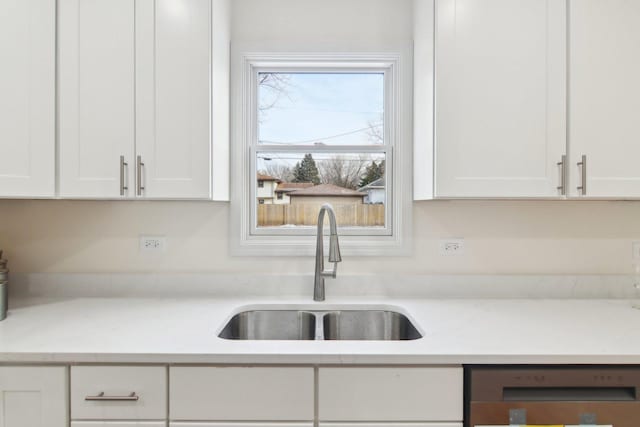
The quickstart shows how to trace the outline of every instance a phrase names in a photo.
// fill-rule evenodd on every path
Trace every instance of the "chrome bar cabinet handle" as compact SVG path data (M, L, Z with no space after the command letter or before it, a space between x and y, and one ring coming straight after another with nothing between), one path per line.
M581 195L586 196L587 194L587 156L582 154L582 158L581 162L578 162L577 165L581 167L581 185L576 188L581 192Z
M139 401L139 396L134 392L126 396L107 396L104 392L100 392L97 396L86 396L84 401Z
M142 168L146 165L142 162L142 158L139 154L137 157L137 195L140 196L142 195L142 191L146 189L145 188L142 184L142 176L143 178Z
M557 163L557 166L559 166L561 175L560 180L560 186L557 187L557 190L559 190L561 195L566 195L566 163L567 157L566 155L562 155L561 161Z
M125 182L125 168L128 168L128 164L125 160L124 156L120 156L120 196L124 196L125 195L125 191L129 189Z

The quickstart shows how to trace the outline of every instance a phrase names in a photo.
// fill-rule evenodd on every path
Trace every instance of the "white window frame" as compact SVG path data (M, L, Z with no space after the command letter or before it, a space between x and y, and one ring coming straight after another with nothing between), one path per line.
M409 255L411 251L412 191L412 81L411 46L403 45L382 49L365 49L347 52L323 48L296 50L284 49L281 45L274 49L261 45L242 45L232 47L232 134L231 167L232 171L231 204L231 247L233 255L262 256L294 256L315 254L315 228L287 230L256 226L256 155L260 152L280 152L315 153L325 151L309 146L285 146L261 145L257 144L258 114L257 102L258 72L357 72L385 73L385 140L389 143L378 146L337 146L328 148L331 152L354 153L365 152L386 154L387 198L384 229L345 227L340 228L340 241L343 254L349 256Z

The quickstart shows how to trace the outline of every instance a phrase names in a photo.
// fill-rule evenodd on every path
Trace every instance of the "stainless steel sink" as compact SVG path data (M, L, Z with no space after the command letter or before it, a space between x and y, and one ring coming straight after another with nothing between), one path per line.
M220 338L235 340L350 340L389 341L412 340L422 338L421 334L408 318L403 314L389 310L333 310L329 311L309 310L299 310L255 310L242 312L232 317L219 334Z
M295 310L256 310L243 312L235 315L227 324L219 335L220 338L239 340L314 340L316 331L316 317L313 313Z
M324 340L331 340L413 340L421 338L422 336L406 316L397 312L378 310L355 311L347 310L345 311L337 311L326 313L323 318Z

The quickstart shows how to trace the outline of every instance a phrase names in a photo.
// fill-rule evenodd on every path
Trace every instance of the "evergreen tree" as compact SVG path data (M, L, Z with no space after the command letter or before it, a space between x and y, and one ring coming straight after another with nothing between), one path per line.
M310 182L316 185L320 184L319 172L314 159L311 154L305 154L304 158L299 162L295 165L293 173L293 182Z
M385 170L385 162L383 159L379 164L374 160L370 165L366 167L364 175L360 181L360 187L363 187L383 177Z

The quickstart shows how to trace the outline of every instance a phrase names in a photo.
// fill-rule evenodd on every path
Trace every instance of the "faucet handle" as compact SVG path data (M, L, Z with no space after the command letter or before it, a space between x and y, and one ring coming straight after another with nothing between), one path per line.
M332 234L330 237L329 260L329 262L337 263L342 261L341 255L338 238L337 233L336 235Z

